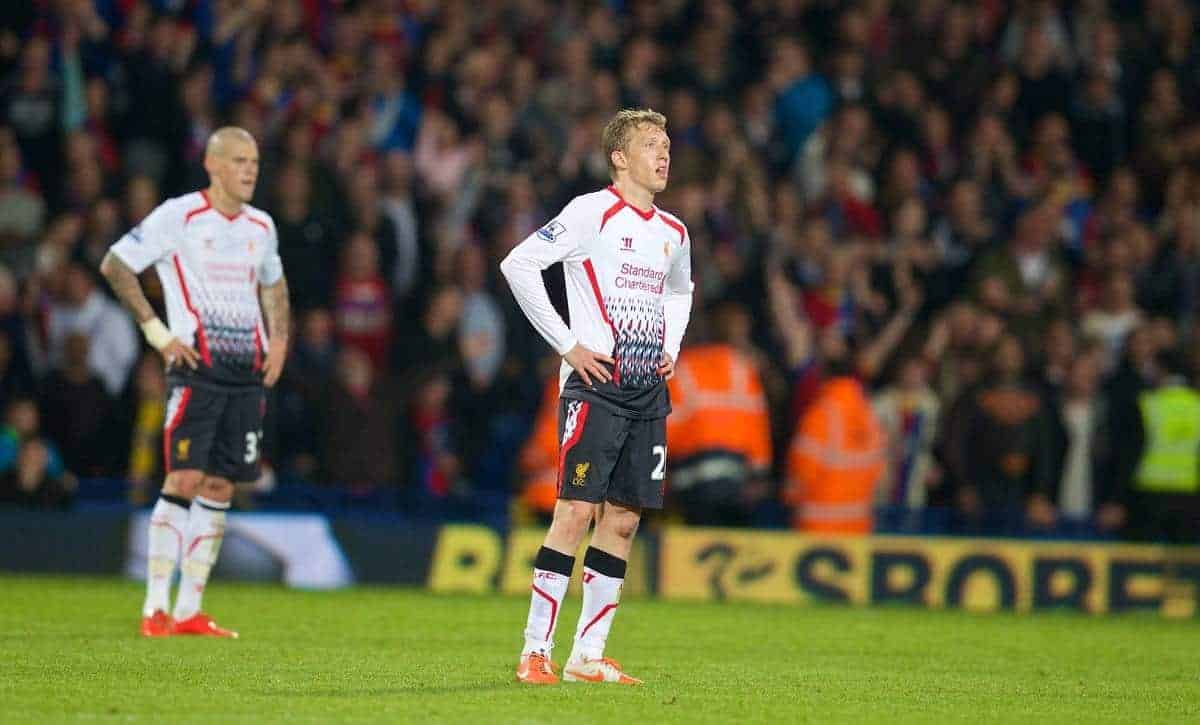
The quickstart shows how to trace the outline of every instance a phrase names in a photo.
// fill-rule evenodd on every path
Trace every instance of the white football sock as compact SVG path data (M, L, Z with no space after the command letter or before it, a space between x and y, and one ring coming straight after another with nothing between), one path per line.
M189 518L189 510L184 499L172 497L173 501L160 497L152 511L149 527L147 569L147 592L143 608L143 616L150 616L157 610L168 612L170 608L169 600L172 577L181 552L182 542Z
M542 651L549 656L554 645L554 633L569 582L569 576L535 567L533 579L530 609L524 634L525 642L522 654L538 651Z
M212 568L216 561L224 535L226 511L231 505L227 502L219 502L197 496L193 501L189 516L181 568L182 574L174 614L175 620L184 620L200 612L202 595Z
M574 662L590 659L601 659L606 642L619 602L623 582L623 578L609 577L585 566L583 577L583 604L572 651L569 661Z

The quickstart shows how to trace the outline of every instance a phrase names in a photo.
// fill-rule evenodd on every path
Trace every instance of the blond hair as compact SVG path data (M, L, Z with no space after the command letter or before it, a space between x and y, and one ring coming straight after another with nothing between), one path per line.
M612 160L612 153L617 150L626 151L631 139L632 132L641 125L649 123L665 131L667 120L664 114L648 109L622 109L607 123L602 132L602 146L611 176L615 177L616 169Z

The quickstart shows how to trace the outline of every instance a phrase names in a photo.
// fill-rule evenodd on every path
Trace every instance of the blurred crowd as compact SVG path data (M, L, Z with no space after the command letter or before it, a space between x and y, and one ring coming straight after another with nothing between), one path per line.
M0 8L0 395L6 426L0 433L0 498L60 506L83 479L127 478L135 501L146 499L161 475L162 367L95 275L105 249L160 201L206 184L200 162L208 134L230 122L258 137L263 163L255 203L275 217L296 320L288 367L271 401L267 445L276 493L304 484L335 487L354 500L417 507L512 498L520 516L545 516L557 483L551 380L556 366L497 275L497 261L573 197L608 184L599 130L618 107L652 107L667 114L672 144L671 187L655 201L684 220L691 234L696 298L670 419L670 516L697 523L865 530L1186 538L1198 536L1195 394L1200 319L1200 49L1196 3L1185 0L912 0L661 0L657 2L362 0L31 0ZM561 273L545 275L553 296L561 301Z

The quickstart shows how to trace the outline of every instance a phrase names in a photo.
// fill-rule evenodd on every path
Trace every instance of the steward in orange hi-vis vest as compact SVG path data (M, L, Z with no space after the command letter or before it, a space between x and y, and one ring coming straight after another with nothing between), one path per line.
M522 479L521 501L532 511L544 515L552 514L556 503L558 491L559 443L557 437L557 425L559 394L558 378L556 377L547 383L532 432L520 452L519 467Z
M789 452L788 479L784 492L785 501L795 507L794 528L812 532L851 533L870 533L873 523L872 507L875 489L881 480L885 469L886 438L860 382L853 377L836 377L825 384L800 422Z
M752 362L730 345L710 344L688 348L677 365L675 378L668 382L674 413L668 420L668 441L673 459L682 461L694 455L714 451L723 451L742 455L753 470L765 470L770 464L771 446L767 405L759 376Z

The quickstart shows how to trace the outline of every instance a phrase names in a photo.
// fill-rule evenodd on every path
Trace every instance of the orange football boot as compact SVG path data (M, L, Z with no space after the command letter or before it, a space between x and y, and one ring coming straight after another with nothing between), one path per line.
M173 621L170 615L161 610L155 610L151 616L142 618L140 633L142 637L153 638L167 637L171 635L173 630Z
M609 682L627 685L642 685L643 681L625 674L618 663L610 658L605 657L600 659L589 659L573 662L568 662L563 671L563 680L567 682Z
M534 652L522 655L520 663L516 673L516 679L521 683L544 685L558 683L558 677L555 673L553 664L545 654L540 652Z
M238 638L238 632L222 628L216 624L211 617L202 611L184 620L176 621L172 632L177 635L193 635L226 638Z

